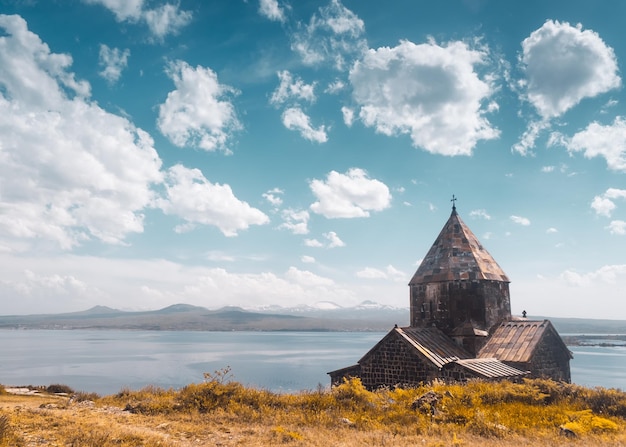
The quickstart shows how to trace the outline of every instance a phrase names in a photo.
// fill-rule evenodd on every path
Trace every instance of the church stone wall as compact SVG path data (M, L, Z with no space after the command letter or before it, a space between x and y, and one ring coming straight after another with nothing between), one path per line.
M424 327L434 324L444 332L448 332L463 322L471 320L485 330L489 330L493 327L511 316L509 288L508 282L483 280L462 280L412 285L410 290L411 326L416 327Z
M569 351L564 347L559 335L552 331L548 331L536 347L532 356L529 362L504 362L523 371L530 371L530 378L546 378L558 381L571 382Z
M568 350L564 347L559 335L552 331L548 331L537 348L531 360L530 370L533 377L539 377L550 378L557 381L561 381L570 382L571 380L569 363L570 359Z
M397 386L417 385L434 379L437 375L437 370L433 366L429 367L416 356L403 341L396 337L389 337L385 342L380 344L361 364L360 376L363 384L367 389L374 389L384 386Z

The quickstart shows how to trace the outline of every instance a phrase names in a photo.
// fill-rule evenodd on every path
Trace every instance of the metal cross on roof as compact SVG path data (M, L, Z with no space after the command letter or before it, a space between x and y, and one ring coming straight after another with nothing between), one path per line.
M453 193L451 201L453 204L452 210L456 210L456 208L455 203L457 199Z

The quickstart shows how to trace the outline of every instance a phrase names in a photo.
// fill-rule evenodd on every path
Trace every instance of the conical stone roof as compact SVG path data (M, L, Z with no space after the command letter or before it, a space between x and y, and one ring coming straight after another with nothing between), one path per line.
M457 214L454 206L451 215L408 285L461 280L486 280L510 282L507 276L501 268L472 232Z

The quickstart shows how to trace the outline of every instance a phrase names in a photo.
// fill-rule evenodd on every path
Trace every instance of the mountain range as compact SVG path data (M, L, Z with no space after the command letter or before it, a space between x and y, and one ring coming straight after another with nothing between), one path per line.
M101 329L156 330L241 331L389 331L394 325L405 326L409 324L409 309L393 307L370 301L365 301L354 307L343 307L329 301L323 301L310 305L303 305L294 307L266 306L253 309L245 309L233 306L212 310L203 307L186 304L175 304L158 310L140 311L125 311L102 306L96 306L84 311L67 313L0 316L0 329ZM626 321L529 316L530 320L549 318L561 334L626 334Z

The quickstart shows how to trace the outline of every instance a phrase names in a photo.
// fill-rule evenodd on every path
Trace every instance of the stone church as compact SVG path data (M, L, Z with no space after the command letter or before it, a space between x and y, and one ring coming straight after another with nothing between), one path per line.
M489 380L518 379L525 377L542 377L569 382L571 353L549 320L531 320L511 315L508 277L460 217L454 204L451 215L409 283L410 293L410 327L395 327L354 365L330 372L331 384L339 384L344 377L359 377L366 388L373 389L383 386L411 386L437 379L449 381L463 381L474 378Z

